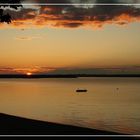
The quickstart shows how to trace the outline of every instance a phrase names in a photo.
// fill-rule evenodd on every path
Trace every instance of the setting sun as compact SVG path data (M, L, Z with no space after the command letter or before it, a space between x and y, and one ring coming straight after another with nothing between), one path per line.
M29 76L33 74L29 72L25 74Z

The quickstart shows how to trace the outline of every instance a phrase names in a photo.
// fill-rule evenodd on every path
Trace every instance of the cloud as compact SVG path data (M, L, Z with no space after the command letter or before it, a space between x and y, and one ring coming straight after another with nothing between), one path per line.
M0 74L25 74L29 72L35 74L140 74L140 66L128 66L112 67L105 67L89 68L70 68L64 67L60 68L43 66L44 67L39 66L35 66L33 67L15 67L17 68L13 67L0 67Z
M33 74L38 73L46 73L51 72L55 70L56 70L56 68L50 67L43 67L35 66L33 67L0 67L0 74L26 74L28 72L35 73Z
M132 22L139 22L140 20L140 7L124 5L114 6L97 5L95 6L87 6L63 5L55 6L57 5L41 6L39 5L35 7L25 7L23 8L19 11L10 10L10 9L5 10L5 13L9 13L12 17L12 21L11 25L6 26L9 27L28 27L26 28L35 27L64 27L69 28L86 27L88 26L94 28L98 28L102 27L107 24L114 24L121 25L128 24ZM84 1L81 0L47 0L48 3L75 3L73 2L79 3ZM93 1L97 3L123 3L127 1L121 0L95 0ZM43 0L35 0L34 2L39 3L43 3L47 1ZM134 1L130 0L127 2L132 3L139 3L140 1L140 0L136 0ZM85 1L88 3L94 2L90 0L89 0Z
M29 41L35 39L40 39L42 37L38 36L26 36L28 37L24 36L26 37L15 37L16 40L22 40L20 41L24 40L22 41L26 40Z

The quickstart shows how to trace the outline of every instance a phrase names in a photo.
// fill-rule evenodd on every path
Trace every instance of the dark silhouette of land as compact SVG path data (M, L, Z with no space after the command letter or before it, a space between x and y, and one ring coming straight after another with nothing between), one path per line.
M9 24L10 22L11 24L12 18L11 20L11 15L8 13L5 14L4 11L3 7L12 9L16 10L20 7L22 7L21 2L21 0L0 0L0 2L1 4L5 4L6 5L0 5L0 23L4 23L4 22ZM16 5L11 5L11 4L15 4Z
M80 127L68 125L59 124L55 123L48 122L35 120L29 119L24 118L20 117L13 116L0 113L0 135L20 135L56 135L92 135L98 134L101 135L119 135L119 133L112 132L99 130L87 128Z
M138 77L139 79L140 75L140 74L35 74L31 75L21 74L2 74L1 73L0 78L71 78L86 77Z

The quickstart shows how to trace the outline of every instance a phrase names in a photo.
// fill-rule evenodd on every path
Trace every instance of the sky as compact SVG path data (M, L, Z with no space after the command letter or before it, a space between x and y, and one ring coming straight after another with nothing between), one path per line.
M5 14L9 13L12 17L12 21L10 24L4 23L0 23L0 74L13 73L25 73L29 72L34 73L82 73L98 73L99 71L102 73L106 72L119 71L123 69L126 73L129 71L133 73L140 73L140 41L139 37L140 29L140 6L137 5L133 6L122 5L116 6L94 5L86 5L82 6L78 5L59 5L42 6L36 4L46 2L45 0L35 0L33 1L28 1L28 3L36 3L35 5L25 5L17 10L7 8L3 10ZM127 2L123 0L87 0L86 3L110 3L117 4ZM85 3L85 1L79 0L47 0L48 3ZM130 0L126 3L131 3L136 4L140 3L140 0L136 0L134 1ZM27 3L27 1L23 2Z

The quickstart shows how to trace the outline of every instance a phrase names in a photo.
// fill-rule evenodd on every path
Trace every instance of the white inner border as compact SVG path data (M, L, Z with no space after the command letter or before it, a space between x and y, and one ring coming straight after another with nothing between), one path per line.
M96 5L102 5L100 6L104 5L117 6L125 5L128 6L135 6L139 5L140 7L140 3L19 3L21 4L17 3L18 4L14 3L0 3L0 5L4 6L13 5L24 5L22 6L26 5L30 5L29 6L33 5L38 6L39 5L40 6L51 5L58 6L56 5L60 6L58 5L62 6L60 5L64 6L77 5L82 6L86 6L90 5L88 6L93 5L93 6Z

